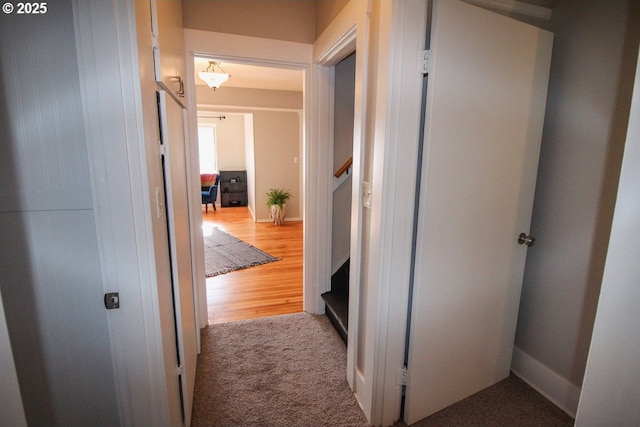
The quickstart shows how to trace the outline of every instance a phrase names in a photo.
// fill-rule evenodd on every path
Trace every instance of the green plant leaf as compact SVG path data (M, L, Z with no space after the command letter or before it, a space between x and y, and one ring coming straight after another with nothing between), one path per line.
M271 189L266 193L267 199L267 206L277 205L281 207L292 197L290 192L288 190L284 190L279 188Z

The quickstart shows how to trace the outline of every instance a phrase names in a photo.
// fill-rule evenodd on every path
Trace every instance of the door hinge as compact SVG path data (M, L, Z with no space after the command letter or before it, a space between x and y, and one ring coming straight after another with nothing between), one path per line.
M153 32L151 33L152 49L157 50L159 46L158 37L156 33Z
M177 375L179 376L183 374L183 367L180 365L178 365L177 368Z
M407 367L406 365L397 370L397 385L398 387L402 386L406 386L407 382Z
M418 72L424 75L430 73L431 69L431 50L420 50L418 54L418 59L417 64L418 68Z

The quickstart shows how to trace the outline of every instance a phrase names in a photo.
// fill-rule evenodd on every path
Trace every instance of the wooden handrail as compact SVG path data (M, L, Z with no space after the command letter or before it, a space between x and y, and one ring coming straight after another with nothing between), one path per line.
M338 170L334 175L336 178L340 178L352 165L353 161L353 157L350 157Z

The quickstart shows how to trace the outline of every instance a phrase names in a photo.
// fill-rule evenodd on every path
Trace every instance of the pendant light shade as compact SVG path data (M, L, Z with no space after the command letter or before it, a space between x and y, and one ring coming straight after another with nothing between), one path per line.
M199 72L200 79L204 81L207 85L215 91L218 88L230 77L222 68L218 62L213 61L209 61L209 65L207 67L204 71Z

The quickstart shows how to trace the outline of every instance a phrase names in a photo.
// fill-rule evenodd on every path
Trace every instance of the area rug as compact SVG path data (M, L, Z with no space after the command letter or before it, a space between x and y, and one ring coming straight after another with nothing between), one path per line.
M366 427L368 423L346 380L346 347L326 316L297 313L229 323L209 325L201 331L201 352L198 357L192 416L192 427Z
M212 277L234 271L248 268L280 260L241 240L222 231L217 228L212 228L210 236L204 236L205 268L206 277Z

